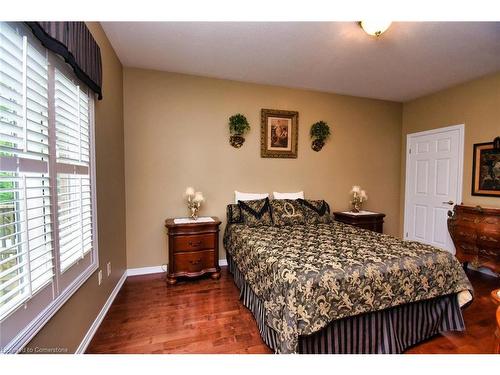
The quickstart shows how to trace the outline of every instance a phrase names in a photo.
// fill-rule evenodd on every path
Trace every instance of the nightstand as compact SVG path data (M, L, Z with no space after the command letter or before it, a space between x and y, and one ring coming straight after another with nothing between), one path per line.
M357 227L374 231L379 233L383 233L383 226L385 214L381 213L377 213L368 211L360 211L359 213L347 212L334 212L334 219L337 221L356 226Z
M168 219L164 222L168 232L168 245L169 259L167 279L167 284L175 284L178 277L194 277L206 274L211 274L211 279L216 279L220 278L220 268L218 264L219 230L220 220L216 217L212 217L213 221L209 222L202 221L191 223L175 223L174 219Z

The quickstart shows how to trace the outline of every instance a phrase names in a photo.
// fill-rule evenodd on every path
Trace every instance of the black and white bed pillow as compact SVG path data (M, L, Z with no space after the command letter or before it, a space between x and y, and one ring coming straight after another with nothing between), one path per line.
M269 198L264 199L245 201L238 201L242 221L245 225L252 226L260 226L264 225L268 226L273 225L271 213Z
M330 208L327 202L323 200L313 200L297 199L297 202L302 206L305 220L305 224L331 223Z
M295 199L275 199L271 201L271 208L272 218L275 226L280 226L305 224L305 219L303 209L301 204Z
M227 205L226 215L228 224L238 224L243 222L241 215L241 210L239 205L237 204L231 204Z

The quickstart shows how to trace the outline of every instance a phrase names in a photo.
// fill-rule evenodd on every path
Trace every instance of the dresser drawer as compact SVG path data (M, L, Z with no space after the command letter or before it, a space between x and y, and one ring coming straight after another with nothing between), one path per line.
M200 250L209 249L214 249L215 245L215 234L198 234L200 235L178 236L174 237L173 241L174 243L174 252L179 252Z
M477 235L474 229L468 226L457 226L457 229L455 231L455 239L460 242L458 246L464 254L473 255L477 255Z
M215 254L214 250L204 250L202 251L186 252L178 253L174 255L175 270L178 272L199 272L199 271L215 267L215 262L214 260Z

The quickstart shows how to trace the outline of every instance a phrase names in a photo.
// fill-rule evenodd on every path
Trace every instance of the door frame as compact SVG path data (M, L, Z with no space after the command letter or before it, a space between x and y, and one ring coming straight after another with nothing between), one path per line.
M404 209L403 239L408 241L408 234L409 232L407 228L408 222L408 216L409 212L408 205L409 187L408 183L409 177L409 168L408 168L410 141L414 138L426 135L430 135L458 129L459 133L459 158L458 163L459 169L457 175L457 197L455 200L455 205L462 201L463 187L464 157L464 146L465 124L458 124L456 125L449 126L413 133L407 134L406 138L405 173L405 186Z

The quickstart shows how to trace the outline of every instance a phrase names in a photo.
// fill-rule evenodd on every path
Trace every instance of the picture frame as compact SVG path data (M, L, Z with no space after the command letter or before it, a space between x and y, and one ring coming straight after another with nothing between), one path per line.
M297 158L298 138L298 112L294 111L267 109L261 109L261 158Z
M500 137L497 137L493 142L473 144L473 160L472 183L472 190L471 194L475 196L479 196L500 197Z

